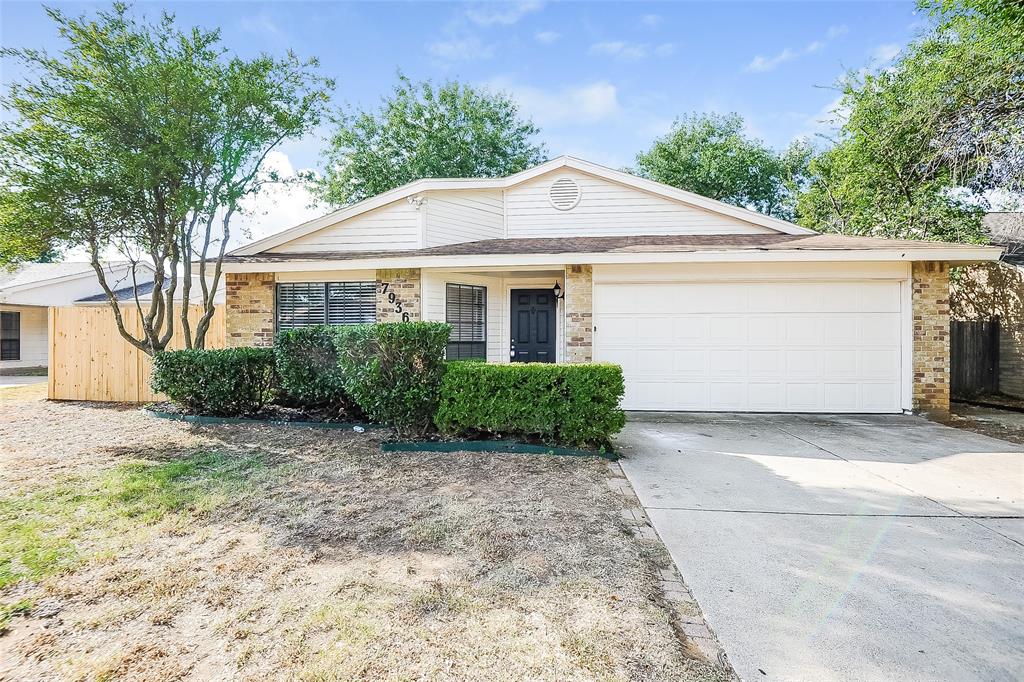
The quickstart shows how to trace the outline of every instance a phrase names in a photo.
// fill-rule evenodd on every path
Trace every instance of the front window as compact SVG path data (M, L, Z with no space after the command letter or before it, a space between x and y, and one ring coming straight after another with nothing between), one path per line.
M20 312L0 312L0 360L5 360L16 361L21 359L20 354Z
M277 328L281 330L322 324L343 325L376 322L376 283L372 281L348 282L282 283L277 285Z
M486 359L486 287L457 284L446 284L446 322L452 326L452 330L446 352L446 357L451 360Z

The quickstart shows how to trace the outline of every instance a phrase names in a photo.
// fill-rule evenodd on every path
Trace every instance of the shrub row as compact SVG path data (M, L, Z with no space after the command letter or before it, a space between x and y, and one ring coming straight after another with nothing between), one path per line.
M608 364L488 364L476 362L451 362L441 384L439 407L434 422L443 433L460 436L493 435L538 438L548 443L587 447L607 447L610 437L623 427L626 418L619 406L624 390L623 374L619 366Z
M254 415L272 398L275 381L275 358L271 348L247 348L166 351L154 355L151 385L154 391L164 393L174 402L193 412L218 416Z
M332 407L349 412L353 403L373 422L394 426L402 435L423 434L435 426L446 435L465 437L492 436L537 439L547 443L586 447L604 447L625 422L619 404L624 390L622 370L616 365L488 364L477 362L444 362L444 349L450 334L449 324L419 322L328 327L311 327L281 332L274 349L252 348L160 352L155 358L151 386L191 412L221 416L252 415L273 399L310 408Z

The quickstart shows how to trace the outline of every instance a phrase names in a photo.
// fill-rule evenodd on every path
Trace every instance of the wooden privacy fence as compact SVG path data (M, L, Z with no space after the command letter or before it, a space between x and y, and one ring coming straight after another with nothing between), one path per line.
M161 394L155 394L150 390L151 358L128 343L119 334L112 310L106 304L101 306L50 307L49 326L50 359L48 395L50 399L125 402L145 402L162 399ZM204 343L207 348L219 348L225 345L224 307L218 305ZM139 312L133 307L121 306L125 328L137 336L142 334ZM168 348L179 349L184 347L180 324L176 324L175 334ZM194 328L202 313L202 306L190 306L190 319Z
M977 321L951 321L950 326L950 389L953 397L968 398L983 394L993 394L999 392L999 354L1000 324L998 317L989 320Z

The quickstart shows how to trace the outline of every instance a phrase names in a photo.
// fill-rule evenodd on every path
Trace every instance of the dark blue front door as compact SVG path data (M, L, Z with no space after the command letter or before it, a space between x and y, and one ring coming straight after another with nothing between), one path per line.
M545 289L511 290L511 360L515 362L555 362L555 323L556 305L553 291Z

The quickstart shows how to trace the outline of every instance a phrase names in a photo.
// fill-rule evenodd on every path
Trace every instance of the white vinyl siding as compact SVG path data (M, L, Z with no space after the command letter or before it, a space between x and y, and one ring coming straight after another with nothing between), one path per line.
M19 360L8 360L0 361L0 374L6 369L47 366L49 349L48 336L48 312L46 307L24 307L0 306L0 311L7 312L16 312L20 314L19 319L20 356Z
M344 222L327 227L269 250L273 253L308 253L342 251L365 251L411 249L420 248L422 241L422 232L419 211L415 205L404 199L354 217Z
M430 247L464 242L502 238L504 234L503 202L500 190L467 190L438 192L429 194L425 205L426 217L426 246Z
M770 229L704 210L576 171L556 171L506 190L507 238L645 235L774 233ZM558 210L551 205L547 192L554 181L564 177L570 177L579 184L582 194L579 204L570 210Z

